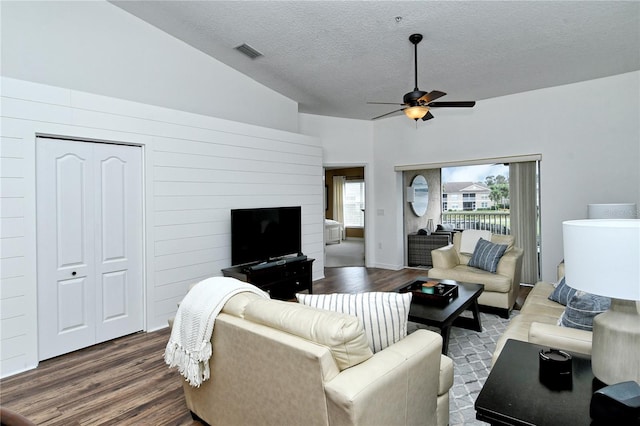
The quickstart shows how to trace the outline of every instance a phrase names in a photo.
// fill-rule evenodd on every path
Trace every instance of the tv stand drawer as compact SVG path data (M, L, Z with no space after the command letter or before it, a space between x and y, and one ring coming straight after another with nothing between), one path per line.
M295 298L295 293L306 290L311 294L312 292L312 264L315 259L308 259L300 261L287 263L282 265L275 265L271 267L255 270L239 267L233 267L222 269L224 277L232 277L253 284L269 293L273 299L288 300Z

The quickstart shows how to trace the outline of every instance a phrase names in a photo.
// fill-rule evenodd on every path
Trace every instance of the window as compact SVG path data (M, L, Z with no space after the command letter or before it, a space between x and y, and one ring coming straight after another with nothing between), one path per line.
M346 227L364 227L365 190L365 184L363 180L345 181L344 200L343 204L344 208L344 222Z

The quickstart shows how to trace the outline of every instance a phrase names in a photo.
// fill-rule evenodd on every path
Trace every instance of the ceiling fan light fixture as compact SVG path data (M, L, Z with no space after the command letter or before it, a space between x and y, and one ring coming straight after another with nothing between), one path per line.
M417 120L422 118L428 113L429 109L427 106L423 106L419 105L418 106L414 106L404 109L404 112L407 117L414 120Z
M411 119L417 121L419 118L425 121L435 118L430 112L430 108L445 107L473 107L476 101L469 101L435 102L434 101L446 95L446 93L438 90L434 90L430 92L421 91L418 87L418 76L417 45L424 37L418 33L410 35L409 40L414 46L414 66L415 86L413 91L406 93L403 97L403 103L399 104L384 102L366 102L369 104L386 104L402 106L403 107L371 119L376 120L403 111L406 116Z

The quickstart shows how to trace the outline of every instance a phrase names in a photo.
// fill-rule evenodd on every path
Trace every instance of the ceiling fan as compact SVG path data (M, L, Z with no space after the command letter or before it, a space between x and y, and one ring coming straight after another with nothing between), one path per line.
M441 91L436 90L429 92L421 91L418 87L417 64L417 46L424 37L420 34L413 34L409 37L409 41L414 45L415 71L415 85L414 90L405 94L403 98L403 103L367 102L369 104L401 105L403 108L375 117L371 120L374 120L402 111L410 118L414 120L422 119L424 121L434 118L430 111L431 108L452 107L465 107L467 108L475 106L475 101L463 101L433 102L447 94Z

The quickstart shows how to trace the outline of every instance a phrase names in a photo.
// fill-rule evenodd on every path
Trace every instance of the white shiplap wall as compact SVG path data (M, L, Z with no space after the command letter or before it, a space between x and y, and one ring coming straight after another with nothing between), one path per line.
M28 313L34 311L27 306L35 293L24 286L30 275L27 269L27 255L26 251L29 232L25 219L26 206L25 193L25 150L21 138L6 136L3 131L0 137L0 339L0 365L2 371L22 368L26 351L37 349L34 342L30 342L27 336L35 331L34 324L26 320Z
M317 139L283 131L265 128L7 78L2 78L2 121L0 153L0 203L1 280L0 307L1 344L0 351L1 372L2 377L37 366L37 293L35 215L35 144L36 134L48 134L88 140L103 140L143 145L144 151L145 189L146 330L166 327L167 319L173 315L189 284L209 276L221 274L220 269L230 265L230 208L302 205L303 216L303 252L314 259L314 280L323 276L323 216L322 149Z

